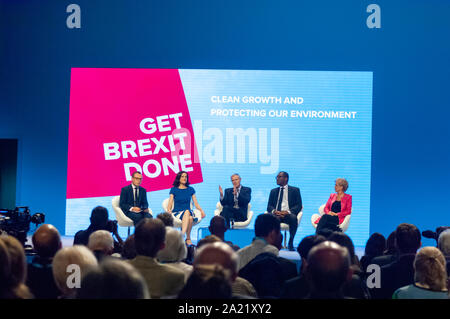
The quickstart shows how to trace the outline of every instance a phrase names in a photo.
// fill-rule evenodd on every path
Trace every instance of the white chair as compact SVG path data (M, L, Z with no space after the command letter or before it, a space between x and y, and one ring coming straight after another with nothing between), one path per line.
M254 213L251 210L251 205L250 203L248 204L247 219L244 221L235 221L234 224L233 229L243 229L247 227L251 221L252 218ZM223 207L219 201L216 205L216 209L214 212L214 214L215 216L220 215L223 209Z
M287 231L289 231L289 225L281 222L280 225L280 230L283 231L284 231L284 241L283 248L287 248L286 242L287 238ZM303 207L302 209L297 215L298 226L299 228L300 224L302 218L303 212ZM267 211L264 213L268 213Z
M317 228L317 224L314 222L323 215L325 214L324 210L325 204L321 205L318 210L320 214L313 214L311 218L311 222L314 228ZM342 231L342 232L346 232L349 226L350 221L352 213L351 213L345 217L343 222L342 223L338 225ZM353 206L351 211L352 212L353 212Z
M132 220L125 215L119 205L120 205L120 196L114 196L112 200L112 206L114 210L118 224L123 227L128 227L128 237L130 234L130 227L134 226L134 224ZM153 217L152 211L149 207L149 212Z
M193 209L193 206L192 201L190 205L193 210L195 218L197 218L197 219L193 224L193 226L198 224L202 220L201 213L199 210L195 209ZM182 224L182 222L180 218L176 217L173 214L174 223L174 227L179 228L181 228ZM165 213L166 212L168 211L168 207L169 197L162 202L162 207Z

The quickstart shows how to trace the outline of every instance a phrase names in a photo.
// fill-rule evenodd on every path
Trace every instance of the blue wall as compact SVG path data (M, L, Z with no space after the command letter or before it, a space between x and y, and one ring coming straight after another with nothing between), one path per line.
M0 0L0 138L19 138L17 204L30 206L33 211L45 211L48 221L64 231L70 75L70 67L179 68L374 71L371 209L371 232L377 231L387 235L401 222L412 222L423 230L449 223L445 207L448 198L450 170L449 126L450 100L448 93L450 68L450 1L441 0L351 1L318 0L298 1L247 0L183 1L102 1ZM66 24L66 8L71 2L81 6L81 29L67 29ZM381 8L381 29L368 29L366 25L366 6L376 2Z

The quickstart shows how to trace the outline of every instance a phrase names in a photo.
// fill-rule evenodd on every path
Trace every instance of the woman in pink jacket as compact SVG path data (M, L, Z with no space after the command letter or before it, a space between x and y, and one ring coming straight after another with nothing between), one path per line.
M317 233L319 233L325 229L328 229L332 231L340 231L339 225L343 222L346 216L351 214L352 206L352 196L345 193L348 188L348 182L343 178L338 178L335 182L335 189L336 193L332 193L329 198L325 206L324 211L325 214L314 222L317 224Z

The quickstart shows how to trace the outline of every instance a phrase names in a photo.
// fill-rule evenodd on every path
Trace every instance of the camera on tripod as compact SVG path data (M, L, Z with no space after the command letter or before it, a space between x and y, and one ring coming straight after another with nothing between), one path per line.
M30 213L29 206L17 206L14 210L4 209L0 209L0 233L4 232L18 239L24 247L27 240L27 234L30 229L30 223L36 224L36 226L45 222L45 214L41 213L36 213L32 215Z

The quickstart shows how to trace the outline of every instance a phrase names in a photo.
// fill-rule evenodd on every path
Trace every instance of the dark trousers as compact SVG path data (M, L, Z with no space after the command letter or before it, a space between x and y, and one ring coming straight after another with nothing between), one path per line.
M152 218L152 216L150 213L146 212L142 212L138 213L131 212L127 211L129 212L125 212L125 215L133 221L135 227L142 219L147 218Z
M231 220L238 221L245 221L247 218L246 213L243 208L242 210L241 208L237 209L234 208L229 206L224 206L222 211L220 215L225 218L226 222L227 228L231 228L230 227Z
M279 218L280 222L284 223L289 225L289 231L290 235L289 242L288 246L293 246L293 242L296 232L297 232L298 224L297 216L291 213L286 215L282 218L279 217L274 214L272 215L275 216L278 220Z
M339 224L339 220L338 216L333 216L325 214L321 217L317 226L316 233L317 234L337 231L341 231L341 230L338 226Z

